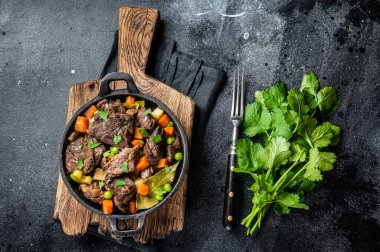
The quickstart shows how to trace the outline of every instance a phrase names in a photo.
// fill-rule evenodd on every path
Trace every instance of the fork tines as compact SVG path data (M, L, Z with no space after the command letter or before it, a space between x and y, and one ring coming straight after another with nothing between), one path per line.
M231 120L241 120L243 116L244 112L244 91L243 78L244 70L241 71L241 75L238 67L237 73L235 72L234 71L233 84L233 96L232 101L231 116Z

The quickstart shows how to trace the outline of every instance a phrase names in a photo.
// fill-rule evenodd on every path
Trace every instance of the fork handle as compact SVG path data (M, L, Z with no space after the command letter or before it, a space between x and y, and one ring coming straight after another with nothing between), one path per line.
M232 229L236 228L237 222L237 200L235 172L233 170L236 165L236 155L234 154L229 154L228 159L228 164L226 178L226 182L224 199L223 222L223 227L228 230L232 230Z

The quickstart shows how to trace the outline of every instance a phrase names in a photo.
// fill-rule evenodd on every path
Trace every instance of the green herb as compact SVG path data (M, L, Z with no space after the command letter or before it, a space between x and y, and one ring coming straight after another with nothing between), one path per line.
M174 125L173 121L171 121L165 126L171 127L175 126Z
M152 112L151 108L149 108L142 113L142 114L144 117L148 115L149 114L153 113Z
M100 118L106 122L108 122L108 113L104 111L100 110L98 110L98 114Z
M142 128L140 128L139 131L143 137L148 137L149 135L146 129Z
M78 148L81 150L83 147L83 145L78 145Z
M79 159L81 160L78 160L77 165L78 169L81 170L82 170L82 169L84 166L83 160Z
M100 180L99 183L99 188L102 189L105 184L106 183L102 180Z
M127 183L125 179L121 179L117 181L116 180L115 186L119 187L122 186L126 185L126 183Z
M171 171L171 167L170 167L166 165L165 168L165 172L168 173Z
M243 124L245 133L249 137L260 137L263 144L253 142L248 138L238 140L236 152L237 156L237 165L234 169L235 172L249 174L254 180L249 190L253 192L253 205L251 213L241 222L247 229L247 234L253 234L261 225L263 218L272 204L277 215L289 214L291 208L310 209L303 201L305 192L314 188L315 182L323 179L322 173L333 169L337 157L334 153L326 151L326 147L338 144L340 137L340 128L328 122L319 122L316 117L317 113L323 116L330 115L337 107L339 103L339 98L335 89L331 87L319 88L319 82L317 77L312 73L304 76L301 86L301 90L291 89L287 93L284 82L278 82L276 85L255 93L255 102L246 106Z
M128 165L125 161L123 164L122 162L121 169L122 169L124 173L128 173L129 171Z
M102 144L100 143L94 143L93 141L89 141L88 143L88 147L92 149L93 149L100 146Z
M113 142L116 144L120 143L123 139L122 136L120 136L116 135L115 137L114 135Z
M103 157L108 157L110 154L110 150L107 151L103 153Z
M162 140L162 136L160 135L155 135L151 137L153 142L156 144L160 143Z

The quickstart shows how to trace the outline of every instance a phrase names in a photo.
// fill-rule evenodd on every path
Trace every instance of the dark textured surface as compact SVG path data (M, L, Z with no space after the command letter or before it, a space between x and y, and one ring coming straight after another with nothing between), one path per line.
M0 156L0 224L2 231L0 238L0 250L119 250L121 246L90 236L80 238L63 235L60 226L52 220L58 169L58 144L64 128L69 87L73 83L97 78L107 56L117 24L117 8L124 5L157 7L161 14L161 31L178 42L179 49L196 55L208 64L229 71L238 65L244 65L246 70L247 100L252 101L253 92L281 79L291 86L298 87L304 72L314 71L320 77L322 85L332 85L338 89L342 99L341 105L331 120L343 128L342 142L337 149L338 159L337 165L305 200L311 206L309 211L293 211L290 216L278 217L270 212L261 231L251 237L246 237L242 227L231 233L224 231L221 225L225 168L231 126L227 121L231 92L231 80L223 89L206 129L198 166L192 166L190 172L185 231L158 243L161 250L236 251L335 251L380 250L379 166L380 138L380 84L380 5L379 1L305 1L220 1L141 2L133 1L114 2L108 1L0 1L0 97L1 101ZM246 191L241 214L246 214L250 209L249 195ZM235 14L245 12L241 17L225 17L220 14ZM248 185L248 179L244 177L243 182Z

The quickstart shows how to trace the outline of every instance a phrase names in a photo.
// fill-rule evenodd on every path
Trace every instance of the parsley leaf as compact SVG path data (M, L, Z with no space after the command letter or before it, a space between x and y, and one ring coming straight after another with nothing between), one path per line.
M121 168L124 173L128 173L129 172L129 168L127 163L125 162L123 162L121 166Z
M119 180L115 182L115 186L119 187L122 186L126 185L126 183L127 183L125 179L119 179Z
M83 170L82 169L84 166L83 160L79 159L77 163L77 166L79 170Z
M159 144L162 140L163 139L161 135L155 135L151 136L152 141L156 144Z
M104 180L100 180L99 183L99 189L102 189L105 184Z
M116 135L115 135L113 139L113 142L116 144L120 143L123 139L122 136Z
M281 215L290 213L290 207L293 208L302 208L306 210L310 209L309 208L306 204L300 203L300 199L299 195L291 193L288 193L284 192L278 196L276 202L275 209L276 214Z
M310 94L315 97L317 96L317 91L319 87L319 81L317 77L314 73L312 73L304 75L301 86L301 92L306 92Z
M260 157L261 161L265 168L270 169L274 168L274 169L278 168L281 164L285 164L292 153L289 151L290 143L286 141L286 139L282 137L277 137L272 139L271 139L269 143L265 146L264 151L260 152L261 153Z
M140 128L139 131L143 137L148 137L149 135L146 129L142 128Z
M327 116L331 114L331 112L335 111L339 103L339 98L335 89L331 87L324 87L318 92L317 97L317 103L319 110L321 114Z
M272 114L272 121L271 128L272 130L271 135L272 137L276 137L280 136L286 138L284 139L289 139L292 135L292 133L289 126L286 121L285 118L283 111L280 109L275 109L273 113Z
M310 108L306 104L304 97L301 92L298 91L293 88L289 91L287 98L288 103L290 108L296 112L301 116L306 114L308 113Z
M252 137L260 133L264 132L270 128L271 121L271 117L270 114L266 108L259 104L255 102L256 103L250 104L248 104L245 109L245 113L243 123L246 135Z
M333 136L333 134L331 130L331 125L329 122L325 122L316 128L311 135L311 142L312 142L314 147L317 148L325 147L329 145L331 143L331 139Z
M108 122L108 113L104 111L100 110L98 110L98 114L101 119L106 122Z
M256 101L267 108L271 111L277 108L283 108L284 106L286 94L285 86L284 82L280 81L275 85L276 86L270 87L261 91L257 91L255 94Z
M171 167L166 165L165 168L165 173L170 173L172 168Z
M145 116L143 117L147 116L147 115L152 113L152 112L151 108L149 108L145 110L142 114L142 116Z
M108 151L106 151L103 153L103 157L108 157L110 154L111 153L109 149Z
M262 151L263 147L259 144L258 143L254 144L248 139L239 139L237 142L237 147L236 151L238 167L233 170L237 172L253 171L257 170L259 167L259 159L258 161L259 153Z
M100 146L102 143L94 143L93 141L89 141L88 143L88 147L92 149L93 149Z

